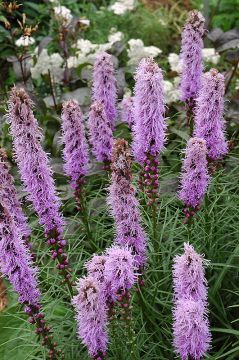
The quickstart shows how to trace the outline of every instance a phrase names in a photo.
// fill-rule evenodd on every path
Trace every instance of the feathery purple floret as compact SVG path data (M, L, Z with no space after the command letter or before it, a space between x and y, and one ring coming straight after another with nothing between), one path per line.
M77 314L76 318L78 326L78 333L79 337L86 346L91 357L95 359L103 359L106 353L108 340L106 325L107 325L107 309L104 294L98 282L91 276L80 279L77 285L77 295L73 297L72 303Z
M133 99L135 99L131 96L125 96L122 101L121 105L122 109L121 116L122 117L122 121L127 123L131 129L134 123L134 103Z
M193 299L191 300L206 302L207 296L207 281L205 277L205 271L204 266L208 263L205 259L194 250L193 246L186 243L184 245L184 252L182 255L178 255L174 258L173 271L173 277L174 295L176 300Z
M104 272L105 282L110 284L111 298L114 299L119 291L123 293L131 288L135 282L136 278L134 271L134 259L130 251L126 248L122 248L118 246L114 246L111 248L107 249L106 254L107 255L106 260Z
M25 242L30 237L31 231L27 223L27 219L23 212L20 201L18 199L13 177L10 173L10 165L7 160L7 156L4 150L0 148L0 185L1 183L0 190L0 197L4 202L15 223L18 230L19 234Z
M83 116L79 105L76 100L69 100L63 104L62 113L62 128L64 148L63 153L65 162L64 169L66 173L71 179L71 185L74 190L76 190L79 181L83 176L87 174L89 162L88 145L85 136L85 131L83 121Z
M135 196L135 190L131 184L131 154L128 147L128 143L122 139L118 139L114 142L112 161L112 173L111 184L109 188L108 204L109 204L111 213L115 221L116 233L116 238L115 240L117 244L130 248L135 258L135 263L136 267L144 266L146 259L146 236L141 224L141 219L138 201Z
M187 300L179 300L173 314L174 322L173 328L174 334L174 344L175 350L180 356L182 360L188 360L189 357L195 360L200 360L206 353L210 347L211 337L209 329L209 324L206 311L203 304L201 301Z
M228 151L228 144L225 135L225 122L223 118L224 104L224 94L225 90L224 81L224 76L215 69L212 69L203 75L202 87L199 93L196 104L195 123L195 128L194 135L203 138L206 142L208 157L213 160L217 160L223 157Z
M105 255L94 255L91 260L90 260L85 264L88 274L89 275L93 278L100 283L104 283L105 279L104 270L105 272L105 266L107 258Z
M107 118L103 103L99 101L95 101L92 105L90 109L89 118L89 124L90 142L92 146L93 153L99 162L110 162L112 153L113 137L112 129L110 122Z
M26 246L23 242L22 238L19 236L19 232L13 219L7 207L4 203L0 203L0 270L7 278L19 296L19 302L28 305L37 306L39 305L40 291L39 293L36 277L37 272L36 268L32 266L31 257Z
M165 101L163 91L163 76L161 70L151 57L141 60L141 61L137 70L135 78L136 81L134 93L134 119L135 123L133 127L134 138L133 139L133 148L135 159L142 165L144 164L146 155L149 154L155 157L158 156L164 145L165 141L166 124L164 115L165 111Z
M187 146L185 153L185 158L183 162L179 197L184 203L187 207L191 207L194 209L198 208L206 192L209 181L209 177L207 167L207 159L206 157L207 153L206 144L205 140L196 137L189 140Z
M201 13L196 10L192 10L194 11L189 12L188 17L185 24L182 35L181 52L181 57L183 68L182 68L180 88L182 96L181 97L182 101L187 101L190 105L196 97L201 86L201 80L203 69L202 53L203 43L203 36L205 32L205 20Z
M106 114L109 121L113 129L115 124L116 114L116 107L117 95L116 80L114 72L114 67L111 55L104 52L98 55L94 65L93 78L93 98L92 96L93 101L101 101L104 105Z
M14 148L14 155L19 168L22 180L28 193L29 200L31 201L39 217L40 222L44 227L46 235L52 230L57 230L57 234L62 234L63 228L63 220L60 211L60 201L56 194L52 172L49 165L49 161L47 155L42 148L40 142L42 136L36 119L32 113L33 103L27 94L24 89L14 87L11 92L10 98L8 104L8 118L10 122Z

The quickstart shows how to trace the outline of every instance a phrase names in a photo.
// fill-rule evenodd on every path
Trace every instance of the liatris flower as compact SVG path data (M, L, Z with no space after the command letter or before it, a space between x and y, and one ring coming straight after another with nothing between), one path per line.
M127 292L133 285L135 283L136 277L134 273L134 259L131 253L128 249L117 246L113 246L112 248L107 249L106 254L107 255L106 260L104 274L105 279L106 283L110 284L111 294L113 300L117 294Z
M112 151L113 139L113 135L111 125L106 115L103 103L99 101L95 101L92 105L90 109L89 118L89 122L90 142L92 146L93 152L98 162L104 162L106 168L108 167L111 159Z
M174 257L173 274L174 295L176 300L180 300L191 299L197 301L201 301L205 303L207 299L207 281L205 277L205 271L204 266L208 263L202 256L197 253L191 245L184 243L184 253L179 256Z
M1 200L0 207L0 263L1 272L6 276L19 296L19 302L23 304L33 305L34 306L39 305L40 292L39 291L36 276L37 270L32 266L31 257L19 234L15 223L12 216L11 216L7 206Z
M41 307L39 302L40 300L40 293L37 282L37 269L32 265L31 256L27 248L19 234L19 230L15 222L6 205L1 200L0 207L0 268L1 272L9 281L19 296L19 302L25 305L25 311L30 317L29 322L36 325L36 333L43 338L42 345L48 346L50 359L56 359L60 353L56 348L57 344L52 342L50 335L50 328L45 323L44 314L40 312Z
M108 118L111 124L113 130L116 116L116 104L117 98L116 79L114 73L114 68L112 60L111 55L104 53L99 54L94 65L93 78L93 101L99 101L103 103L105 107L105 111Z
M141 175L142 178L141 185L146 188L146 192L151 199L151 203L155 202L159 186L158 181L158 166L159 164L158 157L165 143L165 138L166 124L164 115L165 111L165 101L163 93L163 79L162 72L154 61L153 59L148 58L141 61L137 70L135 79L136 79L134 102L134 114L135 124L133 128L134 137L133 142L133 148L135 159L145 168Z
M182 360L186 360L190 359L199 360L203 357L210 348L211 336L209 328L209 324L206 311L204 305L201 301L187 300L181 300L176 303L173 316L174 318L173 331L174 329L174 344L175 350L180 356Z
M85 131L83 123L83 116L79 105L76 100L70 100L63 103L62 114L62 128L64 148L63 153L65 162L64 169L66 173L71 179L71 186L75 192L75 197L80 208L81 205L81 197L82 189L84 182L84 176L87 174L89 163L88 145L85 136Z
M57 267L61 270L70 289L72 288L69 280L70 275L66 269L68 265L67 255L63 253L63 248L66 244L66 241L62 239L63 227L63 219L60 210L60 201L56 194L52 172L49 166L49 161L47 156L41 146L40 141L42 135L39 129L37 121L33 114L33 103L27 94L24 89L14 87L11 92L10 98L8 104L8 116L11 126L11 133L13 137L14 152L15 158L19 168L22 180L29 195L28 196L33 205L35 210L39 217L40 223L44 226L45 234L48 240L48 244L52 247L52 259L58 259L59 263Z
M185 153L185 157L182 168L181 182L180 186L179 197L184 203L186 207L184 210L185 214L188 219L198 210L201 203L206 192L209 181L209 177L207 167L207 159L206 157L207 153L206 144L205 140L196 137L189 140L187 146Z
M122 121L127 123L131 129L134 123L134 118L133 97L131 96L127 96L125 97L124 97L121 104L122 108L122 112L121 117L122 115Z
M182 35L181 54L182 66L181 81L180 88L182 96L182 101L185 101L187 105L188 119L189 121L191 116L193 111L194 103L196 97L201 86L201 80L203 69L202 53L203 43L203 36L205 32L205 20L201 13L196 10L192 10L194 11L189 12L184 28Z
M105 265L107 258L105 255L94 255L91 260L88 261L85 265L86 268L89 275L94 278L94 279L100 283L102 283L105 281L105 277L104 273L105 269Z
M111 184L109 188L108 204L109 204L112 216L114 217L116 229L116 238L115 240L117 244L125 246L131 249L133 255L135 255L135 263L136 267L141 267L145 264L146 258L146 236L141 224L141 220L138 201L135 196L135 191L131 184L131 155L126 141L122 139L117 139L114 144L112 160L112 173Z
M77 314L76 318L78 325L78 334L85 346L86 344L90 356L94 359L100 360L105 358L107 347L108 339L106 326L107 324L107 309L104 294L98 282L91 276L80 279L77 285L77 295L73 297L72 303Z
M7 155L4 150L0 148L0 185L1 183L0 190L0 198L4 200L5 205L6 205L9 212L13 218L16 224L16 228L18 229L19 233L22 237L24 242L28 243L27 242L31 233L31 231L27 223L27 220L24 214L19 200L18 199L16 189L14 185L14 180L10 172L10 165L7 159Z
M224 94L225 90L224 83L224 76L215 69L212 69L203 75L202 86L197 99L195 118L195 128L194 135L205 139L207 148L207 154L210 160L217 160L223 157L228 151L228 144L225 138L225 122L223 118L224 104Z

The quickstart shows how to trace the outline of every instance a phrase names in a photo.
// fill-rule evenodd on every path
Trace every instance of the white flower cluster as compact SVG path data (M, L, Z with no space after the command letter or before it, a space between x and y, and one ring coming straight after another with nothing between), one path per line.
M66 26L70 23L73 17L71 13L70 9L69 9L64 6L63 6L60 5L53 8L54 12L54 16L56 20L57 20L61 23Z
M122 40L124 36L122 32L117 32L110 34L108 37L108 42L103 44L96 44L92 43L88 40L83 39L79 39L77 42L76 47L77 50L75 56L71 56L68 60L68 67L70 68L74 68L80 65L81 64L88 63L93 64L97 55L112 48L113 44L117 42Z
M23 46L26 47L35 43L35 41L33 37L29 36L24 36L22 35L19 39L15 41L16 46L21 47L19 46Z
M180 99L179 80L180 80L179 77L175 77L173 80L173 82L166 80L163 81L163 86L165 97L166 103L168 104L173 103L179 100Z
M118 0L112 5L108 8L112 11L117 15L122 15L126 12L128 11L132 11L135 7L136 5L136 1L134 0Z
M46 75L50 70L50 73L55 83L61 83L63 79L64 70L62 66L64 62L63 58L61 57L59 53L54 53L50 55L48 55L47 49L43 49L40 54L34 67L31 68L31 74L33 79L37 79L41 78L41 75Z
M202 51L202 55L203 59L205 62L209 62L216 65L219 61L220 60L220 56L216 51L214 48L204 48ZM170 53L168 57L168 63L169 61L171 71L176 71L174 72L180 73L182 70L182 60L181 60L179 55L175 53Z
M144 46L143 40L139 39L132 39L128 41L129 48L127 51L129 59L128 61L128 65L137 65L142 58L146 57L150 57L154 58L158 56L162 51L162 50L154 46Z

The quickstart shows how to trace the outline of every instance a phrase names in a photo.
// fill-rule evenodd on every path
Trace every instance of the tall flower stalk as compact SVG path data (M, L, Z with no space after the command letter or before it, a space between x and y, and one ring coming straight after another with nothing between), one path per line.
M209 181L209 178L207 164L207 154L206 143L204 139L194 137L189 140L185 152L185 158L183 162L182 169L180 184L179 198L185 205L184 211L186 218L185 222L186 224L199 208L202 201L206 193Z
M1 272L9 281L18 295L19 302L25 306L25 311L30 317L29 322L36 325L35 333L43 340L42 345L45 345L49 350L48 354L50 359L58 359L60 353L56 348L57 344L52 342L52 336L50 333L50 328L46 324L44 318L44 314L40 311L41 307L40 302L40 292L38 288L37 277L37 268L32 266L31 256L28 249L24 243L13 217L8 210L8 206L3 203L1 198L0 207L0 268Z
M93 101L101 101L104 105L106 114L108 119L111 124L113 130L115 123L117 110L116 109L117 93L115 73L111 55L104 52L98 55L94 65L93 78L93 93L92 97Z
M89 157L88 146L85 135L85 131L83 121L83 115L80 108L79 103L75 100L70 100L63 103L62 114L61 118L62 120L62 134L64 146L63 154L65 163L64 168L65 172L70 178L70 183L74 193L79 210L84 207L83 200L84 197L82 193L84 190L83 186L85 182L85 175L87 174L89 165Z
M109 204L111 213L115 221L116 233L115 242L120 245L128 247L135 256L136 267L143 267L146 261L146 236L141 224L141 219L138 201L135 196L135 190L131 184L131 154L127 142L122 139L117 139L114 144L113 148L112 163L112 171L111 184L109 188L108 203Z
M163 91L163 76L161 70L152 58L146 58L141 61L137 70L135 78L136 81L134 93L134 117L135 123L133 127L133 150L136 161L142 166L140 185L146 189L146 193L149 199L149 205L153 205L156 201L158 196L159 186L158 178L159 172L159 155L165 144L166 131L165 110L165 101Z
M180 355L182 360L188 360L189 357L195 360L200 360L206 353L210 347L211 337L209 326L207 304L207 281L205 277L205 270L204 268L207 263L201 255L197 254L192 245L184 243L184 253L180 256L176 256L174 260L173 271L174 299L174 303L173 316L174 320L173 327L175 352Z
M0 190L0 198L5 200L4 202L13 218L16 224L18 230L21 235L24 242L29 246L28 242L31 232L31 231L27 223L27 220L25 215L23 212L20 201L19 201L14 183L14 179L10 173L10 165L7 159L7 155L5 151L0 148L0 185L1 183Z
M201 13L197 9L189 12L182 34L181 51L182 68L180 88L181 92L181 99L186 103L187 121L189 126L193 113L194 113L195 101L196 98L201 86L201 79L203 71L202 49L203 47L203 37L205 33L205 20Z
M104 163L104 169L108 170L110 169L110 165L112 153L113 140L113 136L111 124L107 116L105 111L105 107L103 103L99 101L95 101L92 105L90 109L89 118L89 124L90 142L92 146L93 153L97 160Z
M48 245L51 247L52 259L57 259L58 263L57 267L60 271L71 293L72 293L72 288L68 266L67 254L63 252L67 242L63 238L63 218L60 209L61 204L59 198L57 197L52 173L47 155L44 151L40 143L42 136L38 123L33 113L33 103L24 89L14 87L11 92L8 104L8 117L11 127L11 132L13 139L14 155L29 199L32 203L35 210L38 215L40 224L43 225Z
M196 104L194 136L202 138L206 141L207 150L207 154L210 161L220 160L228 151L228 145L225 134L225 121L223 117L224 107L224 95L225 91L224 76L215 69L212 69L203 75L202 85Z

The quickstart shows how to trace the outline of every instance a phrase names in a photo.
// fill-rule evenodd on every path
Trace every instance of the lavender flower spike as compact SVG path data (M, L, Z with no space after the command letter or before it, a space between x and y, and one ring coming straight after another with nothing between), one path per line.
M101 284L105 282L105 274L104 276L105 266L107 258L105 255L94 255L85 265L85 266L87 270L88 274Z
M191 245L184 243L184 252L181 256L177 255L174 259L173 270L173 278L174 296L176 300L180 300L191 299L197 301L202 301L204 304L207 300L207 281L205 277L205 271L204 267L209 263L203 257L197 253Z
M111 213L115 221L116 233L116 243L131 249L133 255L135 255L135 266L139 268L144 266L146 259L146 236L141 224L141 219L138 201L135 196L135 190L131 184L131 154L128 147L128 143L122 139L117 139L114 144L112 159L112 173L111 184L109 188L108 204L109 204Z
M79 105L76 100L70 100L63 103L62 114L61 118L62 120L62 129L64 148L63 153L65 162L64 169L66 173L71 179L71 186L75 191L79 185L81 185L84 175L86 175L88 170L89 162L88 145L85 136L85 131L83 123L83 116Z
M93 98L92 96L93 101L99 101L103 103L105 107L105 112L113 130L114 126L116 117L116 107L117 95L116 80L114 72L114 68L111 55L104 52L97 56L94 66L93 77Z
M202 53L203 43L203 36L205 32L205 20L201 13L197 9L189 12L183 31L182 35L181 52L181 58L183 66L181 76L181 82L180 86L182 97L182 101L186 101L189 107L193 108L195 99L201 86L201 80L203 69Z
M40 294L36 278L37 270L32 266L31 257L26 246L19 235L13 219L6 205L1 200L0 207L0 239L1 237L0 246L0 270L8 279L19 296L19 302L26 305L38 306L39 304Z
M121 118L122 116L122 121L127 123L131 129L134 123L134 110L133 97L131 96L125 96L122 101L121 105L122 109Z
M223 157L228 151L228 144L225 137L225 122L223 118L224 104L224 94L225 90L224 81L224 76L215 69L212 69L203 75L202 86L198 96L196 104L195 123L195 128L194 135L205 139L208 153L208 157L212 160L217 160Z
M13 87L8 104L8 117L11 127L11 133L13 138L14 154L25 188L28 193L28 198L32 203L35 210L38 215L40 223L44 226L45 234L48 240L48 244L52 247L52 258L55 259L57 258L59 263L57 267L61 270L69 288L71 288L68 271L66 269L68 265L67 255L63 253L63 248L66 244L66 241L62 239L63 231L63 219L60 210L61 203L56 194L52 172L49 165L49 161L47 155L42 148L40 142L42 135L35 117L32 110L33 103L27 94L24 89Z
M165 111L165 101L163 91L163 79L162 72L152 58L142 59L137 70L135 78L136 80L134 102L134 117L135 123L133 127L133 145L132 145L135 158L143 167L140 183L141 187L146 189L147 194L150 199L149 205L152 205L156 200L159 186L158 177L159 155L165 144L166 133L166 123L164 115Z
M0 190L0 198L4 200L4 202L8 210L16 224L16 227L19 231L19 233L22 237L24 242L28 243L27 242L31 233L31 231L27 223L27 220L23 212L20 201L18 199L16 189L14 185L14 180L10 172L10 165L7 160L7 155L4 150L0 148L0 185L1 183Z
M195 210L198 210L199 206L201 203L206 192L209 181L209 177L207 167L207 159L206 157L207 153L206 144L205 140L196 137L189 140L187 146L185 153L185 158L183 162L179 197L189 210L185 209L185 213L188 218L193 215Z
M136 280L136 277L134 273L134 259L131 253L128 249L124 248L120 248L119 246L114 246L106 250L106 256L107 254L104 273L106 283L110 284L111 294L111 298L114 299L119 292L124 293L128 291L132 287Z
M104 104L99 101L95 101L92 105L90 109L89 118L89 124L90 142L92 146L93 152L98 162L104 162L106 166L110 162L112 153L113 139L113 135L111 125L106 115L105 110Z
M80 279L77 286L77 295L73 297L72 303L75 308L76 314L77 312L76 318L78 326L78 334L84 344L87 348L90 355L93 359L101 360L105 358L106 354L108 339L106 326L107 324L107 309L103 291L102 292L99 283L91 276Z
M190 359L199 360L203 357L210 348L211 336L209 328L209 324L206 312L202 302L198 301L190 300L181 300L178 301L173 313L174 323L173 327L174 339L174 344L175 352L179 354L182 360L186 360Z
M180 356L182 360L188 360L189 357L195 360L200 360L205 354L210 347L211 337L207 315L207 281L205 277L205 273L204 266L208 263L201 255L197 254L193 247L185 242L184 244L184 253L180 256L176 256L174 260L173 271L174 303L173 315L174 321L173 325L174 335L174 344L175 350Z

